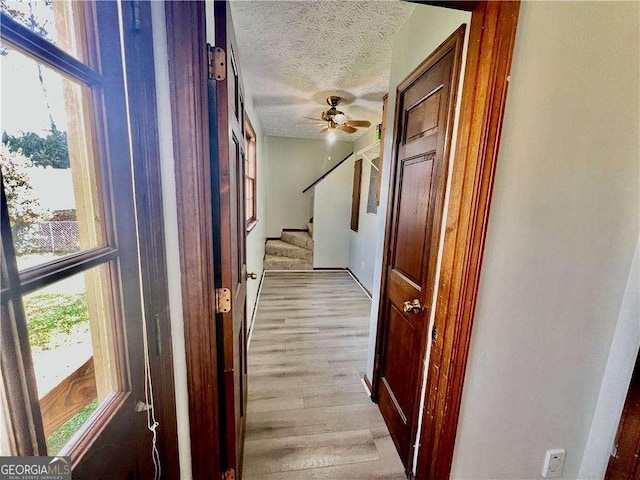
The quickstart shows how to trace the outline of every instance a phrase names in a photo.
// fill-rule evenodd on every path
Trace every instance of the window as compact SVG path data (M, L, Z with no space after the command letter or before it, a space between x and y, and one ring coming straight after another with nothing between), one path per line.
M1 148L1 251L2 275L0 356L1 360L0 405L9 424L11 455L73 455L81 451L96 464L95 452L113 441L134 441L131 432L123 428L134 413L135 400L144 397L144 378L138 366L143 364L140 290L135 231L131 169L116 2L47 2L27 0L1 3L0 55L2 139ZM112 435L117 423L120 438Z
M246 225L247 231L250 231L257 222L257 158L256 135L250 122L247 117L245 121L245 205Z

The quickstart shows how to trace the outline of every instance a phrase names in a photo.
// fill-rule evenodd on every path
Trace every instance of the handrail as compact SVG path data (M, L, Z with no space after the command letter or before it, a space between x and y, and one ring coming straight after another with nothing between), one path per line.
M45 436L49 436L53 433L68 420L75 415L97 397L97 391L93 356L63 380L40 400L40 407L44 426Z
M305 193L310 189L320 182L325 178L333 171L337 168L354 154L354 152L351 152L351 153L337 163L330 169L312 183L307 187L304 189L302 193Z

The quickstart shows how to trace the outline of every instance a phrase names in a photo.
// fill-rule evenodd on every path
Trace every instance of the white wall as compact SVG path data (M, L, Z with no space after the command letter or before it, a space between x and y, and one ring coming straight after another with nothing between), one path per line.
M638 352L640 345L640 269L639 265L640 241L636 245L631 269L629 274L615 331L593 419L578 478L585 479L595 479L604 477L610 454L613 450L614 442Z
M262 128L254 108L251 87L245 82L244 86L245 96L245 111L251 122L256 134L257 182L257 218L258 222L247 235L246 243L247 253L247 272L258 272L258 280L247 280L247 314L251 323L253 322L253 315L263 268L263 262L265 251L267 220L267 213L266 208L268 184L268 161L266 137L263 133Z
M269 165L268 173L262 177L267 179L267 221L266 236L271 237L279 237L283 229L290 228L306 228L307 223L313 214L313 189L302 195L302 191L332 166L352 152L353 148L352 142L336 142L332 145L324 140L290 138L265 136L267 145L267 161Z
M566 448L564 478L577 479L585 449L615 329L639 231L639 114L640 4L605 2L522 2L503 132L497 169L475 320L453 463L452 478L494 479L539 478L546 448Z
M353 155L333 171L315 187L314 202L314 267L329 268L346 268L349 263L349 254L350 226L355 156Z
M349 231L349 260L348 267L370 293L373 289L373 283L375 260L378 219L386 215L386 206L381 204L378 208L377 214L367 213L367 202L369 191L369 185L372 168L370 161L363 159L358 232ZM354 144L354 152L358 152L376 142L376 129L373 125L367 133L358 139ZM368 158L373 158L377 155L378 147L373 151L368 153Z

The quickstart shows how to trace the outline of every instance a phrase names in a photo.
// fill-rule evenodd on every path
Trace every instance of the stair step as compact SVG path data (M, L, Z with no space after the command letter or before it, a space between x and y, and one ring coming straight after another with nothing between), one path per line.
M307 249L312 251L314 245L313 240L309 233L304 231L283 231L281 238L282 241Z
M305 260L309 262L313 262L313 251L307 249L291 243L285 242L281 240L268 240L265 247L265 251L267 254L291 258L297 258Z
M313 265L312 261L297 258L285 257L268 254L266 254L264 258L264 270L313 270Z
M313 223L307 223L307 228L310 236L313 238Z

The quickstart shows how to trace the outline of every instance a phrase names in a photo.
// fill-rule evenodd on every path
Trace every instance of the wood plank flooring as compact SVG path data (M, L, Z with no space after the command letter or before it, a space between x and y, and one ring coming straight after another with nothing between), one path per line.
M377 405L371 402L361 381L366 362L371 301L347 272L267 272L264 279L248 354L248 399L243 474L244 480L405 480L404 469Z

